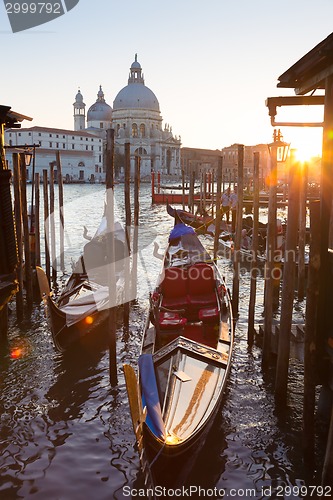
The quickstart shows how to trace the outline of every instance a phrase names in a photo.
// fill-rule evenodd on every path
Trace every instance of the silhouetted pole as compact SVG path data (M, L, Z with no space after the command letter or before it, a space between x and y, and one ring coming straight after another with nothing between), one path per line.
M131 216L130 193L130 169L131 163L130 148L130 144L128 141L125 145L125 166L124 189L125 213L126 243L127 242L125 253L126 256L125 261L125 285L124 308L124 325L127 329L129 325L130 303L130 293L131 289L130 282L130 253L131 231ZM160 180L158 182L158 190L160 185ZM160 172L158 174L158 179L160 179Z
M20 160L21 184L21 197L22 209L23 231L24 249L25 271L25 278L26 300L29 311L32 309L33 301L33 288L32 281L33 277L32 273L31 260L30 246L29 235L29 225L27 203L27 198L26 189L27 179L26 170L25 157L24 153L20 153L19 156Z
M60 239L59 238L60 245L60 267L61 271L65 271L64 256L64 211L63 188L63 182L62 167L60 155L60 151L56 151L57 178L58 183L59 197L59 206L60 228L60 235L59 233Z
M318 202L310 202L310 250L308 272L308 280L306 300L305 330L304 347L304 391L303 424L304 462L308 472L307 477L314 472L315 464L315 394L317 373L316 366L317 326L318 305L319 283L320 259L320 225L318 221L320 217L320 203Z
M268 217L267 229L266 252L265 278L264 301L264 336L263 343L262 364L263 368L267 368L269 364L271 349L272 323L273 309L273 291L274 284L273 280L274 260L276 245L276 223L277 201L277 146L272 146L272 151L271 155L269 196Z
M114 129L107 129L107 137L105 161L106 171L106 195L107 241L108 282L109 288L109 316L108 321L109 343L109 370L111 386L116 386L118 382L117 373L116 337L116 308L113 302L117 294L116 274L115 263L115 251L114 228Z
M40 175L39 173L35 173L35 212L34 210L35 217L35 247L36 265L39 266L41 265L40 250Z
M19 287L16 296L16 313L18 321L22 321L24 312L23 289L23 252L22 229L22 214L21 191L21 182L19 160L18 153L13 153L13 169L14 191L14 208L15 218L16 234L18 255L17 278Z
M49 212L49 208L48 185L48 172L45 168L43 171L43 190L44 212L44 237L45 259L45 272L50 284L50 254L49 249L50 235Z
M50 162L50 221L50 228L51 250L51 255L52 275L52 279L55 285L57 277L57 266L56 247L55 224L55 207L54 184L54 162Z
M136 299L137 293L137 273L138 251L139 222L139 201L140 179L140 166L141 158L137 155L135 158L134 186L134 222L133 245L133 257L131 278L132 286L132 299Z
M182 205L184 211L185 209L185 171L183 168L181 172L182 176Z
M257 269L258 262L257 258L258 246L259 218L259 169L260 155L259 151L254 153L253 174L254 179L253 206L253 218L252 241L252 245L251 249L252 253L251 269L250 284L250 298L249 303L248 326L248 343L251 347L253 345L255 328L254 326L255 314L256 289Z
M243 201L243 182L244 160L244 145L238 145L238 186L237 190L238 196L237 202L236 223L235 245L234 250L234 275L233 280L232 301L233 315L236 319L238 315L239 305L239 286L240 264L240 253L241 243L242 223Z
M299 200L299 221L298 258L298 299L303 300L305 293L305 249L306 227L306 213L307 195L308 173L308 165L305 161L301 169L300 189Z
M221 220L221 194L222 174L222 170L223 160L222 156L218 159L217 182L216 207L215 233L214 238L214 258L216 261L219 247L219 240Z
M284 268L282 290L280 329L278 341L278 353L276 371L275 396L279 403L285 404L287 396L288 375L290 347L290 339L294 298L296 259L296 252L298 231L299 203L299 163L291 165L289 179L288 213L284 260Z

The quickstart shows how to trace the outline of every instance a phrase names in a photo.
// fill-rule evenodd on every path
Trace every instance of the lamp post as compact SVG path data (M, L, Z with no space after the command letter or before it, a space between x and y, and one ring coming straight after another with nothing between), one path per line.
M268 367L271 349L272 320L274 293L274 286L278 293L279 280L274 279L274 274L281 273L276 261L276 253L277 249L276 240L277 186L277 164L286 160L289 150L290 144L283 141L283 138L280 130L274 130L273 137L273 142L268 145L271 163L270 173L269 198L267 233L267 243L266 252L267 256L265 274L265 296L264 319L264 335L262 363L263 367Z

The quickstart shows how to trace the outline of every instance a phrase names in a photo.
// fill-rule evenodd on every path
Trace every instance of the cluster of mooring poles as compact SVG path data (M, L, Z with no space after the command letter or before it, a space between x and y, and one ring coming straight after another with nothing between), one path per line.
M134 228L132 230L132 217L130 193L131 170L131 164L130 143L125 143L124 202L125 200L125 253L123 261L124 263L124 284L122 300L123 308L123 322L126 334L127 336L129 329L130 305L135 299L137 294L137 270L138 249L139 202L140 176L140 165L141 159L139 155L135 155L134 186L133 196L134 205L133 224ZM109 296L113 298L116 294L115 264L114 229L115 218L114 211L114 129L108 129L107 134L105 161L106 171L106 188L107 192L106 201L106 209L108 233L109 242L107 246L110 253L108 260L109 264L108 276L109 280ZM117 373L116 336L116 307L110 307L109 312L108 328L109 336L109 352L110 382L112 386L117 385L118 378Z

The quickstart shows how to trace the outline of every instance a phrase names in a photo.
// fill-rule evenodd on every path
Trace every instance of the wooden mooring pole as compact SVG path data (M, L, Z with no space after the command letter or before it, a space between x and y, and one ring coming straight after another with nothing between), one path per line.
M63 188L63 184L62 165L59 150L56 153L57 176L59 195L59 213L60 221L59 234L60 256L60 268L63 273L65 269L64 258L64 207Z
M130 304L130 293L131 289L130 280L130 264L131 242L131 216L130 193L130 172L131 164L130 147L130 143L126 141L125 146L125 162L124 191L125 213L125 229L126 235L125 256L126 254L125 263L125 287L123 317L124 315L124 326L127 330L129 326ZM160 179L158 182L158 186L160 186ZM161 175L158 175L159 180Z
M24 274L25 278L26 300L28 309L31 311L33 304L33 277L31 263L30 243L29 236L29 223L28 216L27 199L26 188L27 182L26 170L25 157L24 153L20 153L19 156L20 171L21 183L21 196L22 210L23 232L24 250L25 270Z
M303 300L305 295L305 250L306 228L306 214L307 196L308 174L308 165L305 161L301 169L302 174L300 180L299 203L299 224L298 253L298 300Z
M320 225L318 221L320 217L320 204L318 200L317 202L310 202L310 249L306 303L305 327L304 348L304 395L303 418L303 434L304 460L305 466L308 472L307 477L313 474L315 467L315 396L316 380L317 376L316 371L317 323L318 306L319 284L320 256Z
M55 286L57 277L57 268L56 245L55 222L55 206L54 183L54 162L50 162L50 221L50 227L51 255L52 279Z
M289 366L290 344L290 339L294 299L297 242L299 213L299 163L291 165L289 176L288 213L287 224L287 228L284 257L284 263L280 325L280 329L278 341L278 351L276 371L275 392L275 398L281 404L285 404L287 399L288 372Z
M248 316L248 345L252 347L254 340L254 335L255 329L254 325L255 319L256 282L258 271L257 267L258 263L257 259L258 245L259 221L259 173L260 153L256 151L253 156L254 187L253 198L253 217L252 240L252 259L251 264L250 287L249 313Z
M116 282L115 255L114 213L114 129L107 129L107 137L105 161L106 171L106 205L107 235L108 240L107 249L107 259L108 265L107 270L109 293L109 306L108 329L109 351L109 373L111 386L116 386L118 382L117 371L116 335L116 308L114 302L117 295Z
M237 201L236 224L235 246L234 249L234 258L233 262L234 266L233 285L232 294L232 303L233 317L236 319L238 315L239 307L239 289L240 267L240 251L241 243L242 223L243 201L243 180L244 158L244 145L238 145L238 175L237 190L238 196Z
M41 265L40 241L40 175L39 173L35 173L35 212L34 210L35 216L35 247L36 265L39 266Z
M131 292L131 296L132 300L135 300L137 296L137 273L138 255L139 247L138 249L139 226L139 201L140 179L140 169L141 159L138 154L135 158L134 186L134 220L133 243L133 253L132 257L133 259L132 263L131 284L132 291Z
M218 160L217 178L217 182L216 205L216 217L215 224L214 247L214 258L216 261L219 247L219 240L221 220L221 199L222 177L222 171L223 159L221 155Z
M16 295L16 315L18 321L22 321L24 312L23 287L23 252L22 229L22 214L21 191L21 184L19 160L18 153L13 153L13 163L14 197L14 206L15 220L16 232L18 255L17 277L18 283L18 291Z
M264 307L264 332L262 358L262 365L263 369L268 368L270 360L271 350L272 327L274 284L273 276L274 272L274 259L276 247L276 230L277 196L277 147L273 145L272 150L270 170L269 200L268 213L267 234L266 253L267 255L265 269Z
M43 191L44 213L44 238L45 260L45 271L50 284L50 254L49 249L50 235L49 212L49 208L48 185L48 172L45 168L43 171Z

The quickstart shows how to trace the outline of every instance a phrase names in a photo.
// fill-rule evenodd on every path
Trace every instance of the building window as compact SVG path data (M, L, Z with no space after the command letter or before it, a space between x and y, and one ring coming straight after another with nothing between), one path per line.
M42 145L42 141L38 141L40 146Z
M102 149L100 145L99 147L99 151L103 150Z
M72 149L74 149L74 144L72 144Z
M31 132L29 132L28 135L31 136Z
M143 124L140 124L140 136L144 138L146 135L146 131L145 124L141 123Z
M52 142L49 142L49 147L52 148Z
M56 143L56 148L59 148L59 143Z
M101 155L99 155L99 163L101 163L102 159Z
M59 138L59 135L57 133L56 138Z
M39 133L38 136L41 136L41 133Z
M86 145L86 150L88 150L88 145Z
M83 139L81 136L80 138L81 142Z
M132 137L138 137L138 128L136 123L133 123L132 126Z
M88 138L86 136L86 141L88 141Z
M19 131L18 136L21 136L21 133Z
M64 142L63 145L64 150L66 146Z
M63 139L65 139L65 135L63 135Z
M12 133L9 133L9 137L12 137Z
M100 122L100 128L103 129L104 127L103 126L103 122Z
M49 134L49 137L52 137L52 134Z
M92 152L94 150L94 146L92 144L91 148Z

